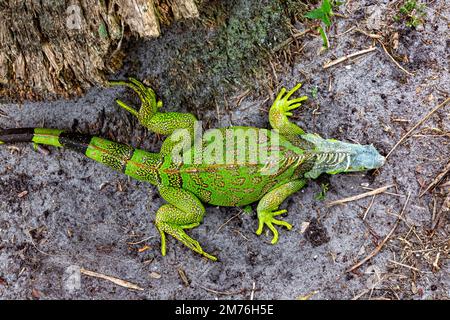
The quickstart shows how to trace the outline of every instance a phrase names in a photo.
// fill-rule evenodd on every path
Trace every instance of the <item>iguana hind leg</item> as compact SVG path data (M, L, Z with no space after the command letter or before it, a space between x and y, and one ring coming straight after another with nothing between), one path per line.
M272 244L275 244L278 240L278 232L274 225L285 226L289 231L293 226L284 221L276 219L274 217L283 213L287 212L287 210L278 210L278 208L287 197L300 190L306 183L306 181L302 179L297 180L291 181L272 190L261 198L258 204L257 209L259 224L256 234L259 235L262 233L264 225L265 225L272 231L273 235Z
M131 113L136 116L141 124L153 132L165 135L169 135L178 129L193 129L194 125L197 120L194 115L187 113L169 112L163 113L159 111L163 104L161 100L157 100L156 95L153 89L144 85L143 83L133 78L129 78L129 81L110 81L109 85L121 85L126 86L134 90L138 95L142 103L139 112L118 99L116 101L120 106Z
M155 224L161 235L161 249L162 255L166 255L165 233L169 234L180 241L192 250L214 261L218 259L203 250L198 242L186 234L185 229L190 229L198 226L201 222L205 213L204 206L196 196L185 190L172 187L161 186L159 189L161 195L169 204L161 206L157 212Z
M289 100L292 94L294 94L301 86L301 82L292 89L286 93L286 89L282 88L279 93L272 105L269 112L269 120L272 128L276 130L281 134L290 140L297 140L297 136L305 133L300 127L293 123L289 121L288 117L292 115L291 111L301 106L301 102L307 100L307 97L305 96Z

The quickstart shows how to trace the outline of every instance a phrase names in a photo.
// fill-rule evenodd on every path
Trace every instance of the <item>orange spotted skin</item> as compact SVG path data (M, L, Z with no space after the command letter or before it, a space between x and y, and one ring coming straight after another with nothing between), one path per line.
M222 163L204 163L196 165L192 164L184 164L167 174L177 176L171 180L178 181L180 187L193 193L203 202L214 205L223 206L243 206L254 202L260 199L268 192L287 181L298 179L312 167L312 157L305 156L303 151L282 137L278 135L279 151L279 160L273 165L278 165L273 174L266 174L264 168L270 165L269 161L262 163L253 163L249 161L248 150L242 149L237 146L224 153ZM257 129L258 134L263 134L268 138L266 143L258 147L268 149L272 143L271 137L274 133L265 129ZM230 156L237 160L238 152L248 151L242 163L223 163ZM234 127L219 129L223 132L230 130L236 132L255 129L251 127ZM204 142L203 148L207 149L208 143ZM260 148L259 152L264 152Z

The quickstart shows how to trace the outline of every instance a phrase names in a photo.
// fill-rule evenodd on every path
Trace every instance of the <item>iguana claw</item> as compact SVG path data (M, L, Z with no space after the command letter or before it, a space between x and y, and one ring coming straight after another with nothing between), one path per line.
M109 81L108 84L112 86L126 86L134 90L138 95L142 103L141 107L138 111L131 107L127 105L122 101L116 98L116 103L121 107L131 113L135 116L140 119L144 118L150 114L156 113L158 109L162 108L162 101L157 100L155 92L151 87L147 87L141 82L135 79L130 77L128 82L126 81Z
M258 228L256 232L257 235L261 235L264 225L268 225L267 226L272 232L274 236L271 242L273 244L277 243L279 235L277 230L274 226L273 224L284 226L289 230L293 229L292 228L292 225L284 221L273 218L276 216L284 213L288 211L284 209L285 210L281 210L273 212L271 211L267 211L259 212L258 216L259 220L259 224Z
M281 89L273 104L273 105L278 107L280 111L286 115L286 113L290 113L288 111L295 109L301 106L301 102L307 100L307 96L304 96L290 100L289 99L301 86L303 84L299 83L293 88L288 92L286 94L286 89L284 88Z
M301 87L301 83L299 83L287 93L285 88L282 88L274 101L272 106L269 112L269 120L273 128L277 130L281 133L289 135L300 135L305 134L303 130L295 124L289 122L288 117L293 115L290 111L295 109L301 106L301 102L307 100L307 97L305 96L289 100L290 97Z
M161 236L161 252L164 257L166 254L166 238L165 233L168 233L178 240L185 244L188 248L196 252L213 261L217 261L217 257L214 256L204 251L200 245L198 241L195 240L189 236L184 232L184 229L189 229L197 227L200 223L195 223L187 225L181 226L177 226L161 223L163 224L157 224L157 228Z

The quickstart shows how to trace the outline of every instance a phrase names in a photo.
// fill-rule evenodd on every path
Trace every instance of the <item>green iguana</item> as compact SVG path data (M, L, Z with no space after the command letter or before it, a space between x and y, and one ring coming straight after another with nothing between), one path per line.
M38 144L64 147L83 153L88 157L136 179L149 182L157 187L161 196L168 203L161 206L156 213L155 224L161 236L161 254L166 255L166 233L172 236L194 251L212 260L218 259L214 256L205 252L197 241L186 234L185 230L196 227L202 222L205 211L204 203L220 206L244 206L259 200L257 211L259 222L256 234L260 235L266 225L273 234L272 245L278 241L278 232L274 225L283 226L290 230L292 225L275 217L287 212L278 208L286 198L301 189L309 179L317 178L321 173L332 174L378 168L383 165L385 160L372 145L351 144L331 139L324 139L316 134L308 134L288 119L292 110L298 108L307 97L289 99L301 87L300 83L288 92L282 87L269 112L269 120L273 130L250 127L233 127L208 130L199 138L196 118L191 113L161 112L162 102L157 100L154 90L131 78L129 82L115 81L110 84L128 86L139 95L142 105L138 111L116 99L119 105L136 116L141 124L156 133L169 136L164 141L159 153L152 153L97 137L55 129L29 128L0 130L0 143L32 142Z

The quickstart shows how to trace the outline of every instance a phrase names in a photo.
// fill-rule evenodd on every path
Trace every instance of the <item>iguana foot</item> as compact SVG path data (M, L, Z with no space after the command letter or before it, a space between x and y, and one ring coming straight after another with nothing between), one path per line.
M278 95L273 103L271 108L269 112L269 120L272 127L280 132L280 133L288 135L300 135L305 134L303 130L295 124L289 121L288 117L293 115L291 111L301 106L301 102L307 100L307 96L304 96L290 100L289 99L301 86L301 82L292 89L286 93L286 89L283 87L280 91Z
M200 245L198 241L195 240L189 236L185 233L184 229L190 229L198 226L201 223L194 223L192 224L179 226L168 223L161 222L156 225L159 232L161 236L161 252L164 257L166 254L166 238L165 233L169 234L184 244L189 248L194 251L214 261L218 261L216 257L205 252Z
M274 105L279 108L280 112L285 115L288 116L292 116L292 113L288 111L294 110L300 106L301 106L301 102L307 100L307 96L303 96L295 99L289 100L289 99L302 85L303 84L299 83L286 94L286 89L283 87L280 91L277 97L274 102Z
M273 218L288 211L286 210L277 210L281 204L287 197L301 189L305 185L306 181L304 180L293 180L281 185L264 195L258 204L257 211L259 221L259 225L256 234L259 235L262 233L264 225L265 225L272 231L273 235L272 244L275 244L278 240L278 232L274 225L285 226L288 230L292 229L292 225L284 221Z
M143 83L135 79L130 77L128 82L126 81L108 81L109 85L114 86L126 86L134 90L138 95L142 103L139 111L135 110L134 108L129 106L122 101L118 99L116 99L117 104L124 109L128 111L134 115L139 119L141 119L157 112L157 110L161 108L163 104L162 101L156 99L156 95L153 89L144 85Z
M157 99L156 95L153 89L144 85L143 83L133 78L129 78L129 81L110 81L109 85L121 85L126 86L134 90L138 95L141 101L141 107L137 110L118 99L116 99L118 105L138 118L139 123L153 132L165 135L170 135L179 129L187 129L189 134L193 137L194 126L196 122L196 117L189 113L167 112L160 112L160 110L163 105L162 101ZM178 143L178 141L172 141L172 139L166 139L164 144L161 149L161 153L165 153Z
M198 242L186 234L185 229L191 229L200 225L204 212L204 208L196 197L184 190L170 187L160 187L160 193L166 200L171 201L178 199L178 204L184 208L184 211L171 204L166 204L160 207L157 212L155 224L161 236L161 251L163 256L166 255L166 233L172 236L194 251L216 262L216 257L209 254L204 251Z
M293 229L292 228L292 225L284 221L273 218L288 211L286 210L279 210L277 211L262 211L258 212L259 225L257 230L256 233L257 235L261 235L264 225L265 225L271 230L273 234L273 238L271 242L273 244L277 243L279 235L277 230L273 224L277 225L284 226L289 230Z

